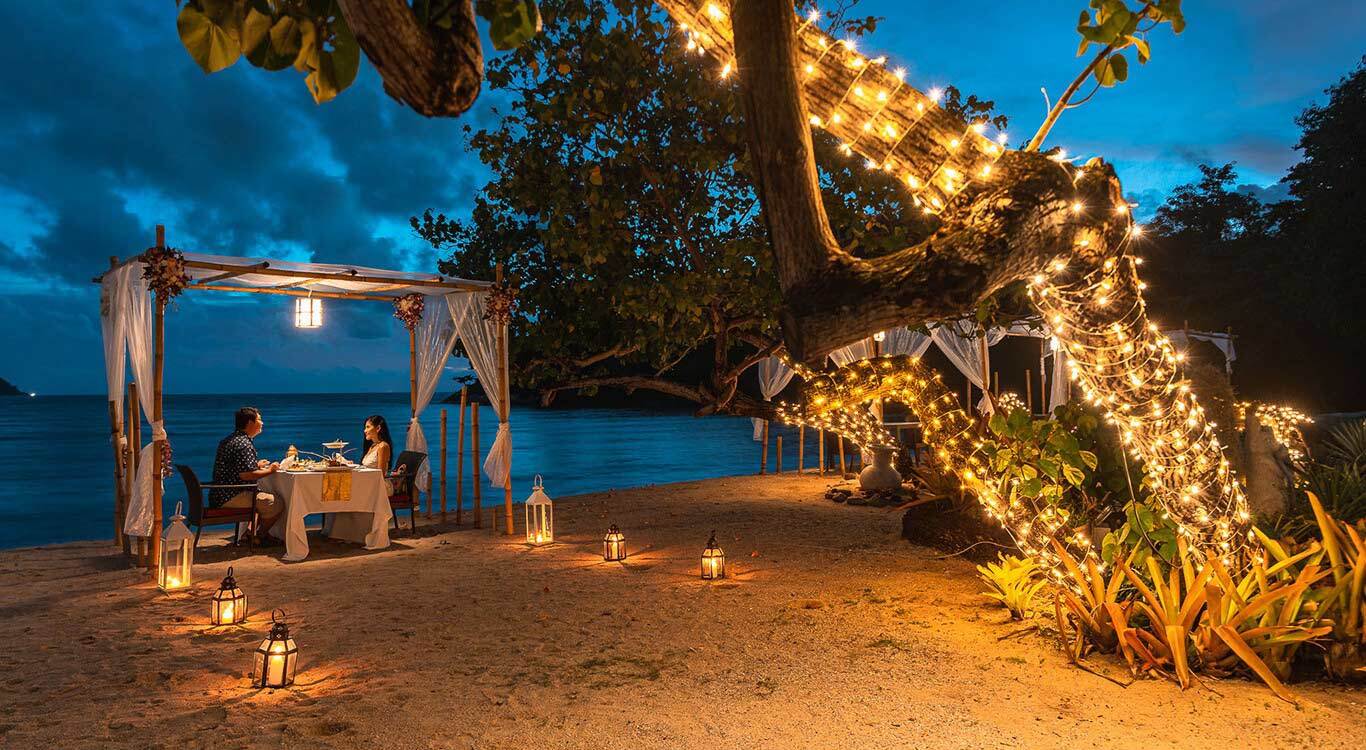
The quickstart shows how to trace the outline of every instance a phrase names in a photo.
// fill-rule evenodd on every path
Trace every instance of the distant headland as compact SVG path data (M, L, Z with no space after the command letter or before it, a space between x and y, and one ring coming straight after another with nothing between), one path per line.
M26 392L22 391L6 380L0 377L0 396L25 396L30 395Z

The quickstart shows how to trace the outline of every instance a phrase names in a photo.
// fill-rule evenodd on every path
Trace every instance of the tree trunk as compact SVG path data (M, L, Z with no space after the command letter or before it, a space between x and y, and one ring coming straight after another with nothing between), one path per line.
M483 57L472 0L457 0L451 11L452 24L449 30L421 26L406 0L339 0L342 11L360 46L379 73L390 96L428 117L456 117L467 111L479 95L483 74Z
M751 158L781 286L783 306L779 313L785 343L793 359L815 366L828 352L888 328L962 316L1002 287L1040 272L1051 259L1063 254L1090 266L1116 254L1127 229L1127 217L1108 210L1123 198L1111 167L1095 159L1080 171L1038 153L1007 152L935 105L933 99L903 83L900 76L795 18L790 0L736 0L732 14L705 11L693 0L658 0L708 54L738 69ZM822 204L809 128L816 121L874 168L891 172L906 182L918 207L941 216L941 225L929 238L900 251L874 259L858 259L837 246ZM1075 203L1102 209L1074 212ZM1087 240L1079 258L1072 250Z

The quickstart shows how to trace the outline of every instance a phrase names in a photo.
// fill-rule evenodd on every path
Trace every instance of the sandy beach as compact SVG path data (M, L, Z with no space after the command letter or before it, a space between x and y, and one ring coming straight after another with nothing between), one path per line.
M193 592L163 595L104 541L0 552L0 745L9 748L601 748L843 748L1196 747L1359 748L1366 746L1366 690L1323 684L1296 684L1301 709L1289 710L1267 688L1248 681L1208 679L1185 693L1167 681L1141 679L1125 688L1072 667L1046 636L1017 635L1004 610L981 597L971 563L901 541L899 512L830 503L821 497L832 479L791 475L717 479L556 499L557 545L534 549L485 529L426 526L380 553L315 539L309 561L282 564L278 547L253 556L224 545L218 533L201 547ZM285 609L301 653L297 685L287 690L256 690L250 686L251 654L268 627L271 607ZM244 627L208 627L208 598L231 563L253 613ZM728 555L731 577L715 583L698 580L698 556L712 528ZM602 562L600 538L610 522L624 529L631 556L624 564ZM1091 664L1127 682L1120 664L1098 657Z

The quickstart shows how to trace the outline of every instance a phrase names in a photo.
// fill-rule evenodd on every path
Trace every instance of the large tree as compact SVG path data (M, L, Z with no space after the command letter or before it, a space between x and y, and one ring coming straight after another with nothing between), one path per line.
M779 302L767 232L762 224L733 87L697 63L653 4L640 0L544 2L545 28L532 42L489 64L488 83L509 97L500 122L470 133L470 145L493 174L467 221L429 214L413 220L419 234L450 255L440 266L445 274L482 276L493 262L502 262L521 287L512 354L517 384L540 389L547 401L560 391L613 387L659 391L697 403L699 412L767 413L737 389L741 372L779 347L776 314ZM842 241L858 256L873 258L898 248L928 228L923 214L909 210L896 181L838 153L838 144L827 135L816 140L826 166L819 174L821 196ZM950 91L945 104L975 116L989 116L992 104ZM841 23L851 34L873 27L867 18Z

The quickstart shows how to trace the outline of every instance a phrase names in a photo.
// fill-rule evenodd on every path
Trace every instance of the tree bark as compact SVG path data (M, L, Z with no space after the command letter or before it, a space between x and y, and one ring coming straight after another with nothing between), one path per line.
M342 11L360 46L379 73L388 95L427 117L456 117L467 111L479 95L483 74L483 57L472 0L458 0L451 11L451 29L421 26L406 0L339 0Z
M1008 152L995 161L1001 150L878 63L856 55L803 22L801 36L790 0L735 0L731 14L705 13L688 0L658 0L718 60L734 59L739 76L751 159L784 300L779 315L786 347L795 360L817 366L828 352L888 328L964 316L1002 287L1040 272L1054 257L1065 256L1089 266L1115 255L1127 229L1127 217L1111 210L1123 198L1112 168L1096 159L1079 170L1038 153ZM822 204L813 149L808 104L827 130L875 167L905 178L918 204L942 209L940 228L920 243L877 259L858 259L837 246Z

